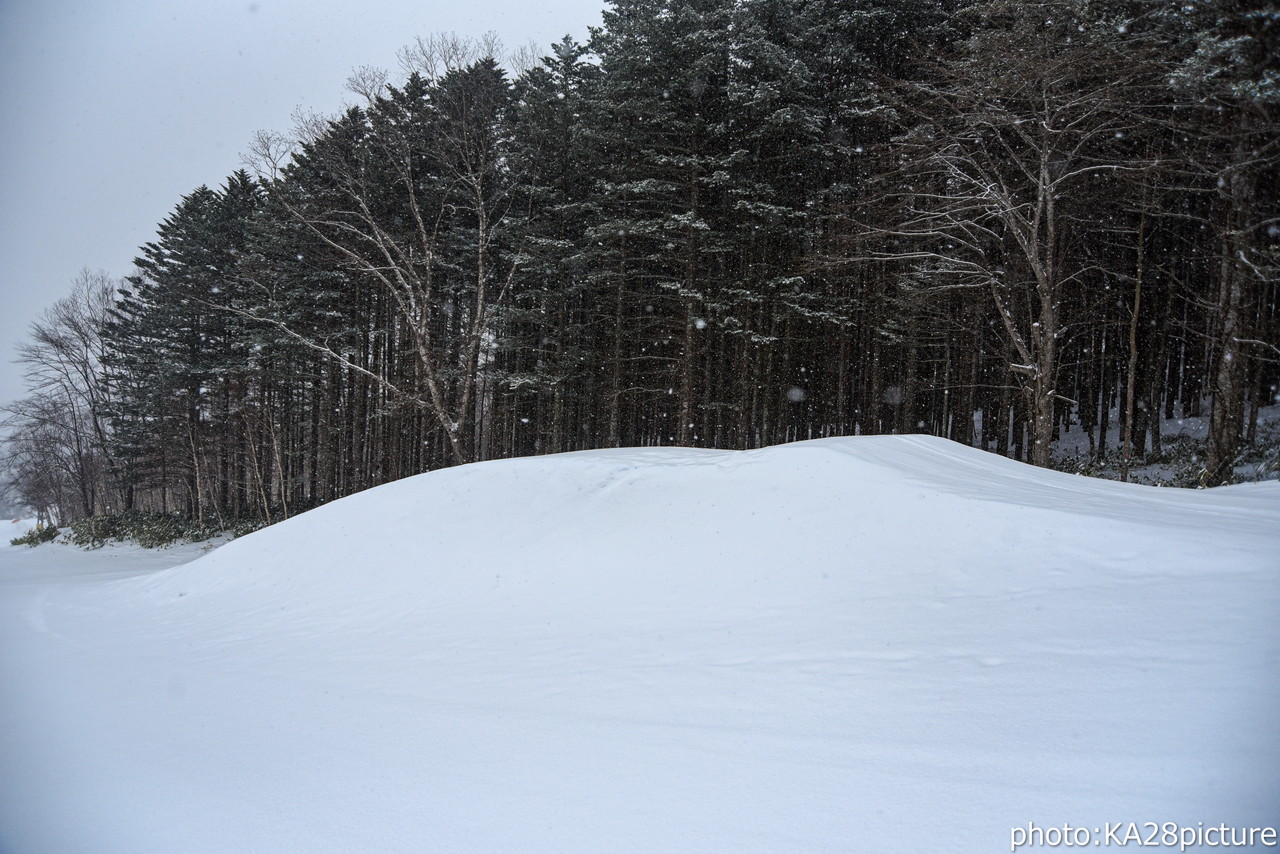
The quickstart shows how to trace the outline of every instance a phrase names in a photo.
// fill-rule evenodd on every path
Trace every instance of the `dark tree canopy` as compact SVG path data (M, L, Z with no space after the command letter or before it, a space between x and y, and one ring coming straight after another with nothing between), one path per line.
M1272 4L966 0L937 3L870 0L615 0L586 45L565 38L539 63L511 77L493 57L459 40L423 40L402 83L364 70L356 81L364 102L329 120L310 122L290 144L266 135L255 145L257 176L238 171L218 191L202 187L178 201L97 329L102 343L88 421L35 396L9 415L25 432L23 477L57 483L64 517L126 507L180 511L196 518L274 520L351 492L427 469L495 457L624 445L679 444L739 448L834 435L926 431L1045 466L1063 430L1083 430L1099 459L1119 424L1124 461L1161 451L1163 418L1208 416L1203 484L1223 483L1280 382L1277 174L1280 161L1280 17ZM79 474L48 479L66 436L85 439ZM57 436L33 428L39 419L63 424Z

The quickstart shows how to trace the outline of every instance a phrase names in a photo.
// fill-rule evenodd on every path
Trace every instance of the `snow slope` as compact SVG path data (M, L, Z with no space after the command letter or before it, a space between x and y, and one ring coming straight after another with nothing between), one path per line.
M751 452L656 449L605 451L484 463L431 473L368 491L243 538L166 572L139 564L130 578L105 555L52 546L0 550L0 850L6 854L197 852L985 852L1009 850L1012 827L1168 822L1263 826L1280 824L1280 483L1261 483L1201 492L1149 488L1048 472L930 437L862 437L808 442ZM75 558L85 566L45 580L37 568Z

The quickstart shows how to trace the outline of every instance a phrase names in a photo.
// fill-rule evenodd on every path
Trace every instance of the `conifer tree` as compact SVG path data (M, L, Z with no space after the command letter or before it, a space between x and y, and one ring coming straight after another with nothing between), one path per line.
M117 391L113 417L115 455L125 463L127 490L149 485L160 489L164 508L173 483L180 484L184 510L201 519L206 510L227 511L226 442L220 440L231 403L231 369L239 366L243 350L238 339L242 327L232 315L212 307L226 300L224 291L236 287L239 263L245 244L247 221L257 203L255 182L239 172L220 193L203 186L185 196L135 261L137 273L129 277L106 330L107 364Z
M508 305L503 310L500 326L498 380L505 389L511 433L509 453L553 452L591 446L596 429L599 371L594 371L600 330L599 299L590 279L586 235L596 213L595 191L606 164L593 158L586 140L590 88L598 79L595 66L585 61L586 48L567 37L552 48L552 54L516 80L510 135L512 139L511 176L514 197L511 213L506 222L507 244L521 258Z

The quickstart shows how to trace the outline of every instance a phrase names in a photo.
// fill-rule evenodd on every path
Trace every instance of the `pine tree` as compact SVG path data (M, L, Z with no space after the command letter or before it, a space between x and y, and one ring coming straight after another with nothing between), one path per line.
M500 325L497 381L503 386L510 434L506 451L513 454L554 452L592 446L598 428L595 423L599 376L594 367L599 315L594 308L600 296L592 289L586 257L586 235L594 216L594 193L606 164L592 158L586 139L586 102L598 77L595 66L585 61L586 48L565 37L543 61L517 79L513 96L511 174L515 202L506 223L507 243L521 258L509 303L504 309Z
M700 440L702 413L697 411L706 346L703 333L709 304L725 286L728 246L724 223L728 204L724 184L729 157L727 118L732 4L717 0L680 0L665 3L617 2L605 15L606 28L593 34L592 48L599 57L603 79L596 92L597 149L615 165L601 189L602 219L589 237L598 245L597 267L610 275L617 295L617 350L611 356L613 410L610 416L610 440L624 442L623 417L649 422L635 436L643 442L690 444ZM631 399L634 410L623 416L623 398ZM639 322L625 323L624 314Z
M140 485L159 488L162 508L167 509L171 483L180 483L185 512L202 520L207 509L219 514L229 509L225 428L232 400L231 369L238 364L237 340L241 327L234 315L214 308L225 300L224 291L235 287L249 219L257 203L256 185L244 173L233 175L221 193L202 186L184 197L134 263L138 274L129 277L106 330L107 366L117 396L113 416L115 455L124 466L125 484L131 496Z
M1213 188L1212 214L1209 220L1217 239L1214 342L1216 351L1211 379L1212 407L1205 484L1229 483L1242 435L1251 359L1274 357L1275 344L1259 338L1253 326L1268 289L1274 301L1274 282L1280 272L1280 255L1275 238L1276 174L1280 156L1280 16L1272 2L1213 3L1166 13L1162 24L1175 32L1187 30L1190 52L1171 79L1182 98L1183 113L1190 118L1197 146L1187 163L1193 184Z

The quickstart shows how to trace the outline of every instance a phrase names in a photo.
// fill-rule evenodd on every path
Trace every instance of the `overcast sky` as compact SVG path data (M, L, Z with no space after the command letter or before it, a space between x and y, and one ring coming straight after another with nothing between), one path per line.
M531 41L542 51L565 34L584 40L589 26L598 25L604 0L552 0L548 5L518 0L202 0L0 0L0 403L22 396L21 370L13 363L15 346L46 307L67 294L73 279L85 267L119 277L129 272L139 247L154 238L155 227L184 195L200 185L219 186L240 164L240 157L256 129L288 130L295 107L330 114L349 99L343 88L350 71L363 64L397 70L396 51L419 36L443 31L475 36L494 30L510 48Z

